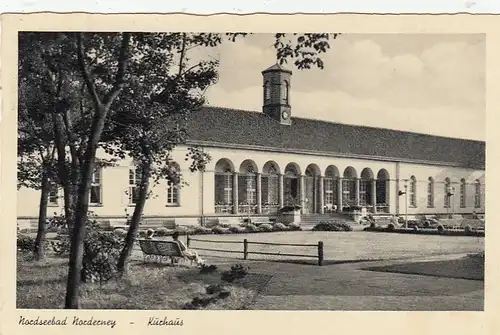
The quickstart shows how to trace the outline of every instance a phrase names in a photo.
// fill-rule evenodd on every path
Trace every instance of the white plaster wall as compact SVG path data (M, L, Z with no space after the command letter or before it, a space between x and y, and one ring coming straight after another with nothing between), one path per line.
M167 197L166 192L166 182L156 186L152 189L154 196L147 201L144 212L144 216L197 216L214 214L214 171L216 163L220 159L225 158L231 161L237 172L243 160L252 159L256 164L260 173L265 163L272 160L278 165L282 174L287 164L292 162L298 165L302 174L310 163L317 165L323 177L328 166L333 165L337 167L341 176L348 166L353 166L359 178L364 168L369 168L375 177L380 169L386 169L391 180L389 200L391 213L395 213L397 203L399 199L399 213L404 213L405 208L404 195L398 198L397 193L396 172L397 164L393 162L375 161L363 159L340 158L299 154L272 152L249 150L239 150L227 148L205 148L205 151L211 155L212 159L204 173L189 171L190 161L186 161L186 147L178 147L172 154L173 159L179 164L185 180L188 184L183 186L180 191L180 206L174 207L166 206ZM443 206L444 200L444 181L447 176L456 188L455 205L455 213L472 213L474 204L474 180L479 179L482 185L482 206L476 212L484 212L484 171L478 171L448 167L400 163L400 180L409 179L413 174L417 179L417 208L408 208L408 214L425 213L447 213ZM92 206L88 208L101 217L125 217L125 211L132 215L133 207L128 205L128 197L125 192L128 188L128 175L132 160L126 159L119 162L118 166L106 168L102 171L102 206ZM38 217L39 192L23 188L18 191L18 198L17 207L18 217ZM435 208L427 208L427 181L430 175L435 179ZM467 189L467 208L459 208L459 183L461 178L466 178L468 184ZM62 191L58 207L50 207L47 213L60 212L63 204ZM106 157L104 153L100 150L98 157ZM400 181L400 188L403 189L404 181Z

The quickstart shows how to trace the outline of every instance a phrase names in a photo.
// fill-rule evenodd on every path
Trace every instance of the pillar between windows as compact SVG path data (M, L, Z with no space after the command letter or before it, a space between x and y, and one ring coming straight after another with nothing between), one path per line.
M301 175L300 178L300 201L301 211L302 215L304 213L305 203L305 180L306 176L305 175Z
M319 178L319 198L320 214L324 214L325 201L324 200L324 178L325 177L321 176Z
M373 213L375 214L377 211L377 205L376 188L376 179L373 179L371 182L371 200L373 208Z
M360 178L355 178L355 205L358 206L360 205Z
M239 174L238 172L234 172L233 175L233 214L238 214L239 207L238 190L238 184Z
M261 173L257 173L256 177L256 181L257 195L256 194L257 200L257 214L262 214L262 189L261 185L262 175Z
M342 179L340 176L337 180L337 211L338 213L342 213L343 205L343 191Z
M278 193L279 199L279 209L283 208L284 206L284 176L283 174L279 174L279 195Z

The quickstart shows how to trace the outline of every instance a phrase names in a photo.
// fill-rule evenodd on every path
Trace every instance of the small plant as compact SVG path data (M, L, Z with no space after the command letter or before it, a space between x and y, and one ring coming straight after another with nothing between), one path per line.
M470 234L472 231L472 227L470 225L466 225L464 229L466 234Z
M225 281L230 283L236 280L244 278L248 273L249 268L245 268L242 264L238 264L231 266L231 267L230 271L224 271L221 276L221 280Z
M259 229L256 225L249 223L244 226L246 232L252 232L250 233L258 232L259 230Z
M127 231L126 230L121 228L118 228L114 230L113 233L114 234L118 237L123 238L125 238L127 234Z
M441 224L437 226L437 229L439 233L443 233L445 229L443 225L442 226Z
M139 238L145 238L147 236L147 232L144 230L139 230L138 235Z
M17 250L23 253L27 253L34 252L35 248L35 238L28 235L23 234L19 234L17 238Z
M394 231L395 229L395 225L393 223L389 223L387 227L387 230L390 231Z
M218 294L224 290L224 285L220 283L216 284L211 284L207 286L206 287L206 293L210 295L214 294Z
M217 266L215 265L210 265L202 264L200 269L200 273L202 274L206 274L215 272L217 270Z
M213 233L218 234L226 234L230 232L229 229L230 228L226 228L219 225L216 226L212 228Z
M189 233L191 233L194 231L189 231L191 230L187 227L181 226L179 226L175 228L174 231L175 232L179 233L180 236L185 235Z
M211 228L204 227L200 226L194 228L193 234L201 235L212 234L213 232Z
M289 229L289 230L294 231L299 231L303 229L301 227L300 224L293 222L292 222L287 225Z
M350 225L344 222L328 221L322 221L313 227L312 231L352 231L353 229Z
M269 232L273 231L273 226L271 224L265 223L260 225L259 224L258 230L259 228L259 231L265 232Z
M245 232L245 228L244 227L236 226L231 226L229 229L230 232L233 233L243 233Z
M170 235L173 232L167 228L161 227L159 228L158 228L154 231L154 235L159 236L157 237L162 237Z
M278 223L280 222L273 224L273 230L276 231L283 231L288 230L287 226L286 226L282 223Z

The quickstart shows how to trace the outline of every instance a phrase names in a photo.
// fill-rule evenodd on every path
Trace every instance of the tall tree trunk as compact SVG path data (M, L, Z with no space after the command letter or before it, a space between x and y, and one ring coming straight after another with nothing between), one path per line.
M149 190L150 177L151 167L151 163L146 164L148 165L143 166L142 171L140 184L139 189L139 194L138 198L125 240L125 244L120 254L117 266L118 272L122 275L126 275L128 271L128 260L131 254L133 249L133 245L135 242L139 226L143 213Z
M91 135L86 149L84 162L81 166L81 175L80 184L78 190L78 198L74 215L74 222L71 243L69 261L69 266L65 304L66 309L79 309L79 288L81 281L81 274L83 263L85 228L88 215L88 207L92 173L95 165L97 148L101 134L103 130L106 116L109 109L101 105L98 108L91 130Z
M44 259L44 246L46 231L47 210L48 198L50 190L50 184L48 176L46 172L42 172L41 192L39 208L38 229L35 244L34 256L36 261L40 261Z

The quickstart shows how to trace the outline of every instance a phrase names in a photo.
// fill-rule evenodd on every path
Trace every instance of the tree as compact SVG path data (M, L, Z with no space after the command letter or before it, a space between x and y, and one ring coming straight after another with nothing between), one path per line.
M25 187L40 190L40 197L37 234L35 242L34 258L38 261L44 259L44 245L47 221L47 209L49 194L52 188L57 185L55 167L55 148L53 144L54 133L51 124L49 111L52 107L47 95L41 94L35 90L31 90L32 85L40 85L40 78L33 72L27 70L27 76L20 75L18 89L19 100L18 123L18 188ZM26 69L27 63L20 61L19 71L22 75Z
M116 141L106 141L109 154L122 156L129 155L134 161L139 174L137 189L135 208L118 264L118 269L123 275L127 269L127 261L132 251L145 204L149 194L151 178L157 184L165 180L171 185L178 186L181 182L181 175L171 157L172 150L177 146L186 142L186 122L189 117L189 113L201 107L205 101L202 93L217 79L217 61L202 61L190 64L187 51L213 42L213 36L208 34L162 33L160 34L134 34L131 39L131 50L143 56L132 58L129 63L129 72L126 76L127 84L117 101L114 113L110 120L110 132ZM202 169L210 157L195 148L191 148L186 159L192 159L191 171ZM143 58L150 59L164 59L161 61L144 61Z
M128 84L140 84L145 78L140 73L134 72L134 65L138 65L137 70L147 63L155 64L166 62L181 51L184 34L156 34L159 38L152 38L146 34L115 33L26 33L28 43L20 43L21 53L39 55L44 66L41 68L48 84L42 88L50 94L50 100L54 102L51 114L54 132L54 142L58 164L58 174L64 190L66 220L71 228L71 243L65 308L78 308L78 295L83 252L83 242L87 218L89 194L92 173L95 169L97 148L103 144L102 134L105 129L114 104ZM295 66L300 69L307 69L313 66L323 68L323 63L318 55L328 50L330 34L316 34L292 35L294 40L288 39L289 34L276 34L277 61L281 63L293 58ZM187 79L184 84L177 82L171 86L159 84L153 91L154 97L152 104L159 104L171 101L182 101L175 96L183 97L176 89L191 85ZM217 46L228 38L232 41L247 34L240 33L222 34L192 34L190 45ZM80 118L77 106L90 102L90 109L80 108ZM182 134L181 128L174 128L174 137ZM142 159L140 164L155 166L146 159ZM150 150L144 142L140 152ZM206 84L201 84L195 80L194 87L201 87ZM159 109L153 106L153 111L159 114ZM158 48L159 52L151 52L152 48ZM200 156L195 150L193 156ZM195 162L194 166L203 165ZM189 93L180 91L190 97ZM128 69L129 62L133 66ZM176 139L171 143L179 143Z

